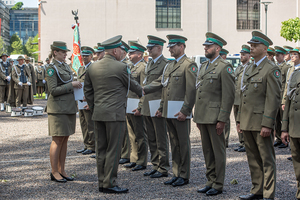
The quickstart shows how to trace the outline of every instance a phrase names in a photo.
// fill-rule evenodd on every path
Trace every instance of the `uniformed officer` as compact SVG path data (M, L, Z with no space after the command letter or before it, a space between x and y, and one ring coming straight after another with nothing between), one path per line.
M196 83L196 98L194 114L194 121L197 125L200 131L203 151L206 167L206 175L207 179L206 186L203 188L198 190L199 193L204 193L208 196L222 194L225 176L226 160L226 152L224 128L226 123L229 119L234 100L234 82L233 69L231 64L220 57L219 53L222 47L228 43L219 36L210 32L206 32L206 40L204 44L205 55L209 60L202 64L197 76Z
M142 88L130 75L130 71L124 63L119 62L122 57L121 40L122 36L116 36L101 43L105 49L105 57L99 61L92 64L87 71L84 84L84 91L87 102L92 112L92 118L95 122L95 131L96 151L97 169L98 173L99 191L106 193L124 193L129 190L118 187L116 183L118 167L118 162L120 158L121 150L125 129L125 112L128 89L133 90L140 98L142 95Z
M46 77L45 80L46 81L44 90L45 92L45 98L47 101L48 97L48 87ZM46 64L44 66L44 73L46 74L47 67L48 67L50 63L50 59L48 58L46 58L45 62L46 60Z
M290 46L285 45L285 46L282 47L288 52L285 54L284 60L289 63L287 64L290 64L291 61L290 50L293 50L294 48Z
M267 58L275 64L276 64L274 57L276 55L275 50L274 48L270 47L269 47L267 51Z
M130 161L131 148L130 139L128 133L128 129L126 124L125 129L125 133L123 142L122 146L121 157L119 161L119 164L123 164L131 162ZM128 66L128 67L132 66L132 65L131 61L127 59L127 55L128 51L130 48L127 43L126 43L123 41L121 41L122 43L121 47L123 51L121 62L122 62Z
M241 101L238 114L237 121L238 122L237 129L243 131L245 141L245 145L252 181L252 186L250 194L240 196L240 199L258 199L262 198L269 199L274 199L275 195L276 179L276 172L275 153L273 145L274 137L273 132L275 124L275 120L280 102L281 81L280 68L266 58L268 46L273 44L271 40L263 33L256 31L252 31L252 39L248 42L251 46L250 53L254 60L252 65L244 69L242 78L241 89Z
M143 102L143 98L141 98L139 104L136 109L132 111L134 114L127 113L127 123L129 138L130 138L131 148L130 163L123 166L128 168L132 168L132 171L136 171L146 169L147 163L147 159L148 151L146 130L145 123L144 119L141 114L141 107ZM132 76L136 81L142 85L145 78L145 68L146 64L143 58L143 54L146 48L139 44L134 42L130 42L129 57L130 61L134 64L131 68L131 72ZM136 93L130 92L129 91L128 98L137 99Z
M77 153L81 153L84 155L95 153L95 142L94 127L94 123L92 120L92 114L88 106L89 105L85 105L83 110L79 110L79 114L80 122L83 138L84 148L80 150L77 150ZM91 59L92 61L94 51L93 48L86 46L82 46L81 49L82 54L83 62L84 65L79 68L78 71L77 81L84 82L86 73L91 64Z
M282 142L287 146L289 141L292 153L292 159L295 173L297 182L297 189L296 198L300 200L300 183L299 185L300 177L300 148L299 119L300 119L298 102L300 101L299 95L300 91L299 87L300 81L300 56L299 49L295 49L290 51L292 63L293 61L296 68L292 74L288 83L287 89L288 87L287 98L285 104L285 109L283 113L282 128L282 136L281 134Z
M92 61L90 62L94 62L100 60L104 57L105 53L104 49L105 50L100 44L99 42L97 45L97 46L94 47L94 51Z
M160 117L151 116L150 106L149 105L151 101L156 100L161 100L162 90L161 89L153 93L145 95L143 103L141 112L145 119L148 139L148 143L150 151L151 157L151 162L153 166L151 171L144 173L145 176L149 176L153 178L167 177L169 168L169 144L166 126L166 117ZM148 35L148 42L147 49L149 54L152 58L148 63L145 70L146 76L143 83L146 85L157 79L162 75L164 68L168 61L162 54L163 46L166 41L156 36Z
M225 61L227 57L227 56L229 52L229 51L223 48L222 48L220 52L219 53L220 57L224 59Z
M162 117L166 118L169 133L172 155L172 164L173 178L168 181L164 182L165 185L182 186L189 183L190 173L191 152L190 137L189 139L190 129L190 118L195 101L195 84L197 69L197 64L186 56L185 51L187 38L177 35L167 35L169 42L168 46L171 56L176 59L166 65L163 71L163 75L148 85L147 84L144 88L145 95L162 89L162 95L159 109L156 113L156 117ZM168 115L169 112L175 112L175 116ZM169 107L171 103L173 107Z
M30 63L30 59L27 55L25 58L25 62L26 64L29 68L31 73L32 81L32 86L29 87L29 90L31 90L33 96L34 95L36 94L36 82L35 71L34 66Z
M36 81L37 91L38 97L42 97L43 89L46 82L45 80L45 76L43 64L43 61L38 61L38 66L35 67L35 73Z
M283 94L285 86L286 80L287 72L291 66L284 60L285 54L288 52L283 48L275 45L276 59L278 63L278 67L280 68L282 81L281 95L281 99L283 98ZM279 109L279 111L276 118L276 124L275 128L276 134L275 133L276 139L273 146L281 148L285 148L287 147L286 145L282 143L281 138L281 122L283 114L282 106L280 106Z
M245 67L248 67L250 64L249 59L250 61L250 46L246 45L242 45L242 50L240 51L241 55L241 64L236 68L235 73L235 91L234 110L235 121L237 118L238 110L240 102L240 96L241 92L240 91L242 74ZM244 138L243 133L239 132L238 131L239 141L240 143L238 148L235 148L234 151L243 152L245 152Z
M23 56L19 56L16 61L20 62L16 65L14 67L12 70L12 78L14 82L14 85L13 85L15 92L14 91L15 97L15 102L17 107L20 107L22 103L23 107L25 107L27 106L29 93L29 86L31 86L32 81L30 68L24 63L25 58Z
M9 94L9 86L11 78L11 72L12 68L11 64L7 61L8 56L6 53L2 53L1 57L0 57L2 60L0 63L0 100L1 111L4 111L5 109L4 102L8 100L7 99Z

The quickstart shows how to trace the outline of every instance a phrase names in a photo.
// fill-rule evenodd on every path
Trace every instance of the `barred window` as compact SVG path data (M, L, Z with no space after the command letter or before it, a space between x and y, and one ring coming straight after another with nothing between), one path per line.
M260 29L260 0L237 0L237 29Z
M156 0L156 28L181 28L181 0Z

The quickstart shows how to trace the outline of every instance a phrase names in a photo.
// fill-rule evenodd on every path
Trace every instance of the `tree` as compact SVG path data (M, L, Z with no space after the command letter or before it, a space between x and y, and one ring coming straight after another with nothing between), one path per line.
M25 53L26 54L31 57L35 58L36 61L38 58L38 33L34 38L30 37L29 38L26 43L25 46L26 51L24 51Z
M11 36L10 41L10 45L8 49L9 54L24 54L24 51L22 43L20 38L17 34L16 32L15 34Z
M299 17L294 18L296 19L290 19L286 21L281 22L282 24L280 34L282 37L289 41L293 41L293 39L295 43L296 42L300 40L300 21Z
M15 10L20 10L22 8L23 4L23 2L18 2L10 9Z
M0 36L0 55L3 53L7 53L7 47L4 42L3 38Z

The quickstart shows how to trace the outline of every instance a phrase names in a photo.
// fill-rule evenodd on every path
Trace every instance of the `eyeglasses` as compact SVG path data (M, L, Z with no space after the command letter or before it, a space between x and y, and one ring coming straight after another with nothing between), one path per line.
M151 47L147 47L147 49L151 51L154 47L157 47L157 45L155 45Z

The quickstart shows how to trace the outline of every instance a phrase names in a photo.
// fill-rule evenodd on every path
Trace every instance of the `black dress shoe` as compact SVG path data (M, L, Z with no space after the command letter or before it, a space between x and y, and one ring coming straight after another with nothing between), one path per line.
M62 179L57 179L52 175L54 174L50 173L50 177L52 181L57 181L55 182L64 183L68 181L64 178Z
M166 174L164 174L158 171L157 170L154 174L150 175L150 178L155 178L168 177L168 176L167 172Z
M241 147L238 151L239 152L245 152L245 150L246 152L245 147Z
M179 177L174 177L176 176L172 177L172 179L163 183L166 185L170 185L175 182L178 178Z
M132 168L136 166L136 163L132 162L130 163L123 166L127 168Z
M247 194L249 195L244 195L238 197L242 200L256 200L263 199L263 195Z
M116 186L112 188L103 188L103 193L127 193L128 191L129 190L125 188L121 188L117 186Z
M81 153L84 155L86 155L91 154L96 152L88 149L83 152Z
M89 157L91 158L96 158L96 155L92 155L92 156Z
M130 159L124 158L122 158L119 160L119 164L121 164L130 163Z
M189 179L185 179L180 177L173 183L172 184L173 187L181 186L185 185L189 183Z
M146 166L136 165L133 169L132 167L132 171L137 171L146 169Z
M99 192L103 192L103 187L99 187Z
M206 192L206 196L212 196L217 195L222 193L222 191L217 190L213 188L212 188Z
M144 176L149 176L157 172L157 170L152 170L150 172L146 172L145 171Z
M211 187L207 186L205 186L205 187L198 190L196 191L199 193L205 193L211 189Z
M291 161L292 161L292 157L288 157L287 159Z
M234 151L237 151L242 147L240 146L236 148L235 147Z
M60 174L62 177L68 181L73 181L75 179L71 177L66 177L61 174Z
M88 149L83 148L85 149L78 150L75 152L80 153L81 153L87 150Z
M287 145L286 145L282 143L276 147L281 148L285 148L289 146Z
M263 198L263 200L273 200L275 198Z
M283 143L280 141L275 141L274 143L274 147L277 147L279 145Z

